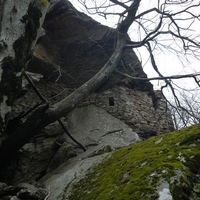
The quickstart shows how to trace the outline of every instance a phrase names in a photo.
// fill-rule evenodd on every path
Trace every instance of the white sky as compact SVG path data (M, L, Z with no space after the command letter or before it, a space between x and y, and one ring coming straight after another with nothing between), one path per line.
M175 75L185 74L189 73L200 72L200 67L199 69L200 62L198 57L194 58L188 55L182 55L184 54L178 56L168 52L167 52L166 48L162 50L158 49L153 52L155 57L156 63L161 73L166 76ZM146 48L142 48L138 49L134 49L138 57L141 61L144 70L149 77L158 77L157 73L153 69L149 61L149 56ZM119 17L115 15L109 15L106 19L98 15L89 15L94 19L105 25L112 27L116 27L117 22L118 24ZM195 88L197 87L196 83L191 79L181 79L173 82L177 83L180 87L188 89ZM140 39L139 37L142 37L143 34L142 31L140 33L137 24L129 29L129 36L136 41ZM141 5L139 9L139 13L150 8L157 6L157 0L153 0L148 2L150 3L146 3L146 1L141 1ZM77 0L70 0L75 7L79 10L88 14ZM190 33L198 35L197 30L199 30L200 22L196 22L191 25L191 29L195 30ZM162 43L172 46L174 45L174 41L168 41L168 37L161 37ZM155 89L158 89L164 84L163 81L152 81ZM153 14L149 14L146 18L152 19L153 22L159 21L159 18ZM166 9L172 10L174 9L177 11L184 8L181 6L174 6ZM189 21L184 21L183 24L181 19L179 24L183 27L188 26ZM119 12L119 7L117 8L112 8L108 11L113 12ZM196 9L191 12L200 14L200 6ZM144 25L153 29L155 25L147 23ZM171 96L168 89L165 89L165 96ZM103 1L98 0L97 3L104 2L108 2L110 1L102 0ZM88 2L95 2L92 0L86 0L88 6ZM189 31L188 29L185 31L186 35ZM178 43L178 39L176 42Z

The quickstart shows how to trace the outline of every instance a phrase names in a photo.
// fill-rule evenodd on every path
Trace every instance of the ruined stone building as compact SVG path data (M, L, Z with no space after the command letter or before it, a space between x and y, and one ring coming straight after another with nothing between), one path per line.
M40 91L51 104L64 98L89 79L100 70L111 54L115 44L115 33L113 29L102 25L92 19L86 15L77 11L71 4L65 1L59 1L50 11L47 16L44 25L44 34L40 37L37 45L34 51L34 57L28 67L27 71L39 74L43 77L40 81L35 83ZM159 91L154 91L152 84L148 81L136 81L126 77L123 73L128 74L134 77L146 78L147 77L142 68L141 64L133 51L129 49L124 52L124 56L122 60L108 82L88 97L79 107L93 104L103 109L113 116L119 119L129 126L141 136L145 138L162 133L168 132L173 129L173 125L169 111L168 111L165 99ZM23 92L27 92L23 97L19 98L14 109L15 116L32 108L41 101L35 94L30 86L26 86Z
M173 130L173 125L171 116L167 106L166 101L160 91L155 91L152 84L146 79L135 79L129 78L125 74L137 78L148 78L144 72L140 62L132 49L126 49L121 60L109 80L92 93L71 112L65 117L61 119L68 131L72 135L79 141L80 141L87 151L83 153L83 149L69 138L58 122L53 123L34 135L32 139L22 147L10 165L3 172L3 181L15 184L19 182L37 182L41 177L55 169L64 162L75 156L90 157L101 154L101 152L115 150L138 142L149 137L159 135ZM114 49L115 43L115 30L100 24L85 14L77 11L67 0L62 0L52 4L49 12L47 13L43 27L43 31L37 43L33 53L33 57L27 68L27 73L43 97L52 105L66 97L91 78L101 69L108 60ZM18 122L8 125L8 133L10 133L23 123L32 112L44 102L35 92L33 87L25 78L21 92L12 110L11 122Z
M51 200L100 199L160 199L165 198L172 199L189 199L190 191L199 193L199 150L200 142L199 125L168 133L174 129L172 119L166 100L160 91L156 91L148 79L138 58L132 49L125 49L123 57L107 81L101 85L81 102L68 115L58 119L41 130L41 126L37 127L38 123L35 123L37 132L35 131L18 149L16 153L1 166L0 175L0 199L34 199L38 200L45 199ZM51 106L51 110L55 108L54 104L62 100L71 94L95 75L108 61L115 48L115 30L106 26L102 25L86 15L76 10L68 0L55 0L50 2L51 6L47 14L43 25L43 29L34 50L32 59L28 65L22 85L22 89L13 107L7 133L10 137L13 143L17 142L16 138L20 141L21 128L26 119L34 115L34 120L42 118L34 113L43 104L47 107L46 100ZM33 123L33 117L26 130L22 133L27 136ZM49 111L48 117L53 113Z

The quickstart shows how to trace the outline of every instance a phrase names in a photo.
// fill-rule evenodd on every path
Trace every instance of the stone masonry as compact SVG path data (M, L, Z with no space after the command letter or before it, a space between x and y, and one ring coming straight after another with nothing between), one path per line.
M150 136L168 132L173 130L173 124L169 110L167 108L166 101L162 96L160 91L155 91L157 97L159 96L158 104L156 109L153 104L152 97L150 96L148 91L139 91L123 87L115 87L110 89L103 91L99 93L94 93L88 98L83 102L81 106L91 104L93 104L104 109L109 113L115 117L121 120L128 125L134 130L142 137L147 138Z
M165 133L173 130L173 124L171 116L166 104L166 100L162 96L160 91L154 91L158 99L156 109L153 103L152 98L148 91L140 91L136 90L123 86L115 86L98 92L92 93L86 100L82 102L79 106L80 107L92 104L102 108L110 114L115 117L121 120L128 125L135 131L143 138L147 138L151 136L156 135L161 133ZM52 104L64 98L69 95L73 91L69 91L64 85L55 83L46 83L43 81L36 84L40 91L48 101ZM18 99L13 110L13 117L17 117L20 113L28 111L28 110L41 102L32 89L29 89L27 93L23 97Z

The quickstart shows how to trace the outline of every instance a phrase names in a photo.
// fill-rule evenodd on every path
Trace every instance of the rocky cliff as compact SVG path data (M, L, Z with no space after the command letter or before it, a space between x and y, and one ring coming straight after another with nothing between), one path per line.
M200 181L199 176L200 150L200 126L197 125L192 127L154 137L142 142L110 152L111 148L105 148L100 151L88 152L83 153L74 158L69 160L53 171L37 181L37 188L29 184L19 184L16 186L9 186L0 182L0 199L11 199L22 200L20 199L55 200L120 200L126 199L133 200L177 200L181 199L186 200L198 200L200 197ZM108 144L116 147L116 141ZM46 190L42 189L41 186L46 188Z
M132 200L177 200L181 199L188 200L196 200L200 198L199 166L200 160L200 125L155 137L143 142L123 148L112 153L105 153L101 155L86 159L73 159L69 164L65 163L52 173L41 180L46 186L51 188L50 200L98 200L121 200L125 199Z
M52 104L62 99L67 96L92 77L99 71L108 60L114 49L115 45L115 30L102 25L83 13L79 12L66 0L53 1L53 2L47 15L43 26L44 30L34 50L33 58L27 69L29 72L36 73L43 77L39 82L34 82L46 100ZM149 136L167 132L173 129L173 125L169 111L168 112L166 102L160 91L154 91L151 83L147 80L136 81L126 77L123 73L136 77L144 78L147 77L143 70L140 62L132 49L126 49L122 59L108 81L86 99L80 106L90 105L92 104L104 109L113 116L121 120L132 128L133 130L138 132L142 138L148 138ZM17 116L21 113L29 110L41 102L28 84L24 90L25 95L17 100L16 105L13 109L13 117Z
M154 91L152 84L148 81L136 81L126 77L123 73L136 77L147 77L134 51L129 49L124 52L123 58L108 81L89 96L74 110L67 116L61 119L68 132L72 134L84 147L83 148L68 137L65 129L57 122L46 127L32 138L18 153L15 158L10 160L7 166L0 171L0 180L8 184L1 183L0 198L29 199L80 199L76 195L79 185L78 180L85 177L86 170L101 162L105 155L114 160L108 161L108 165L116 163L116 167L124 174L123 182L118 184L126 184L131 177L131 172L129 164L124 168L122 163L118 163L115 159L115 154L129 160L125 155L127 151L137 154L132 151L135 147L130 145L138 143L144 139L166 133L173 129L173 124L165 100L159 91ZM51 7L46 17L41 35L34 50L32 59L27 68L28 73L35 85L46 100L52 105L70 94L97 73L108 60L113 51L115 44L115 30L102 25L83 13L79 12L66 0L51 1ZM35 92L33 87L24 79L22 90L13 109L9 131L10 135L14 129L23 122L36 107L41 104L41 100ZM141 160L137 155L138 161L134 160L129 162L142 164L142 160L148 167L148 159L143 159L144 154L149 155L148 141L146 146L142 142L138 148L143 152ZM77 187L69 197L68 187L72 189L76 178ZM110 185L102 195L109 199L107 192L112 193ZM83 199L98 199L95 192L92 198L83 195ZM101 174L101 170L96 169L94 177ZM124 150L115 151L127 146L131 146ZM198 134L195 130L192 134L196 138ZM154 140L162 140L163 135ZM102 163L102 169L107 164ZM46 186L46 191L40 188ZM61 179L65 182L60 185ZM98 181L105 185L104 181ZM86 188L90 193L94 188L90 190ZM88 186L84 182L84 187ZM108 153L113 151L117 153Z
M75 89L84 83L96 74L108 60L114 49L115 43L116 30L102 25L83 13L79 12L66 0L62 0L53 2L50 9L47 15L44 24L44 35L40 37L40 38L34 51L34 57L32 61L29 65L28 70L34 72L42 74L46 80L56 81L59 83L64 83L69 88ZM147 77L143 70L137 57L132 50L126 50L122 61L118 64L118 69L135 77ZM120 84L124 83L132 85L132 87L140 88L143 90L151 90L152 86L147 80L141 88L140 83L130 83L133 81L128 80L123 76L117 73L114 73L110 81L113 84Z

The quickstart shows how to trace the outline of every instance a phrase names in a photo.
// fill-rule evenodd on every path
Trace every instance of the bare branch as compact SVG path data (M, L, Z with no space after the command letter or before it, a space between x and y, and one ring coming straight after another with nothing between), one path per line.
M191 78L197 78L195 77L200 76L200 73L190 74L181 75L167 76L158 77L146 78L134 77L130 75L120 71L116 69L115 71L120 74L126 77L136 81L145 81L160 80L169 80L174 79L178 80L176 79Z
M127 33L128 30L132 23L135 21L136 17L136 13L139 7L140 1L142 0L135 0L131 5L129 8L127 16L119 25L118 27L118 31L121 33Z
M116 4L121 6L126 9L129 9L129 7L123 3L118 1L119 0L109 0L112 2Z

